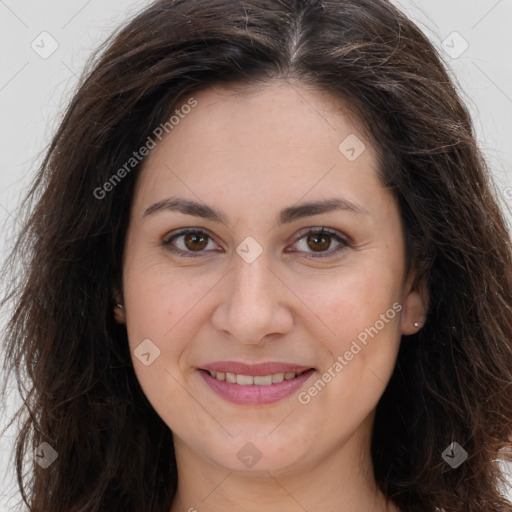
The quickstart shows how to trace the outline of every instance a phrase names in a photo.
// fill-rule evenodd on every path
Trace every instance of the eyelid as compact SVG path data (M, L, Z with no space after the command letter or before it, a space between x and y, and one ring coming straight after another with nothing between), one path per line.
M186 257L200 257L205 255L207 251L184 251L175 247L171 246L171 241L176 238L190 234L202 234L206 235L208 239L219 245L215 240L215 238L206 228L198 227L188 227L171 231L171 232L166 234L160 243L170 251L176 254Z
M301 229L298 234L294 236L294 240L293 244L295 244L307 235L313 234L311 235L325 234L337 240L340 244L337 248L322 252L304 252L304 258L315 259L333 257L338 255L347 248L352 246L350 239L345 235L337 230L325 227L310 227ZM302 252L300 251L286 251L289 252Z
M182 235L198 233L201 234L205 234L213 240L214 238L206 228L200 227L188 227L184 228L179 228L171 231L164 235L162 239L163 244L169 243L172 239Z
M337 240L341 245L335 249L322 252L305 252L303 257L315 259L330 257L338 254L348 247L352 247L350 239L342 233L334 229L323 227L307 227L299 231L293 238L293 245L298 242L307 235L325 234ZM173 253L186 257L200 257L212 251L184 251L172 246L170 242L174 239L189 234L202 234L206 235L208 239L218 245L214 237L206 228L198 227L188 227L172 231L163 237L161 244ZM285 252L295 252L300 253L301 251L294 250L288 251Z

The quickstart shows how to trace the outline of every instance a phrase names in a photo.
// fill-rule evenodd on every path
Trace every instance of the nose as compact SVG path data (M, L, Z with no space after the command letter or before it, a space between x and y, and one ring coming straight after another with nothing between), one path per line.
M292 300L293 294L277 275L276 271L271 268L264 252L254 262L248 263L236 255L233 266L226 278L220 291L221 299L213 314L212 319L213 326L225 335L245 344L265 344L276 336L285 334L293 328L293 315L290 306L287 301Z

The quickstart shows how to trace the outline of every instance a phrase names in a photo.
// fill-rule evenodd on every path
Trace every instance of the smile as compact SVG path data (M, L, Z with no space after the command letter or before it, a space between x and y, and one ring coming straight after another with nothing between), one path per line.
M261 376L255 376L221 372L209 371L210 376L220 381L225 381L232 384L236 384L244 386L251 385L266 386L279 383L285 380L291 380L305 372L303 371L299 373L294 372L278 373Z
M296 371L284 371L272 373L264 373L262 367L252 372L246 368L244 373L238 373L208 369L198 369L198 372L210 390L228 402L240 405L261 406L275 403L299 391L304 384L316 371L312 368L295 368ZM259 373L259 375L248 375L248 373Z

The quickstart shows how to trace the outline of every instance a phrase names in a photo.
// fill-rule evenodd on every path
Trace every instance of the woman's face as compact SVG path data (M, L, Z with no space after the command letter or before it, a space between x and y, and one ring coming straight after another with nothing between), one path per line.
M376 153L364 135L345 115L331 96L296 85L273 81L256 91L238 93L227 87L210 89L193 95L197 106L180 110L180 120L150 153L137 184L126 243L123 273L124 314L135 372L150 403L173 432L177 459L193 457L230 470L266 470L281 474L310 468L342 451L356 457L368 452L374 410L393 371L402 334L415 332L414 322L423 323L425 311L421 297L413 286L414 274L406 275L404 236L396 200L377 178ZM183 229L196 229L196 234L182 234Z

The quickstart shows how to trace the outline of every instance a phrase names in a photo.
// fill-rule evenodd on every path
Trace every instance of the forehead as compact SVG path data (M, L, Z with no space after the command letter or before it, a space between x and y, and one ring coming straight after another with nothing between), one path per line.
M250 205L255 198L266 198L268 203L295 202L302 198L313 200L340 191L348 201L356 194L360 200L373 201L371 191L381 187L377 174L377 163L373 147L359 127L351 110L344 109L340 100L327 93L284 82L273 82L252 88L225 86L205 89L191 95L197 104L189 113L181 115L179 121L148 156L139 180L137 196L150 196L152 200L162 199L165 193L180 191L197 198L239 201L241 207ZM186 102L191 98L185 98L175 108L174 113Z
M184 116L168 135L168 139L179 137L181 143L192 135L195 144L206 146L210 143L227 143L231 151L245 151L251 155L251 144L256 136L258 141L267 143L265 149L272 149L280 146L295 147L297 152L333 143L337 148L340 136L358 133L363 138L359 120L354 108L345 101L329 93L300 84L278 80L254 86L230 85L215 86L193 93L197 105L191 112ZM178 112L181 105L186 104L187 98L183 98L175 108Z

